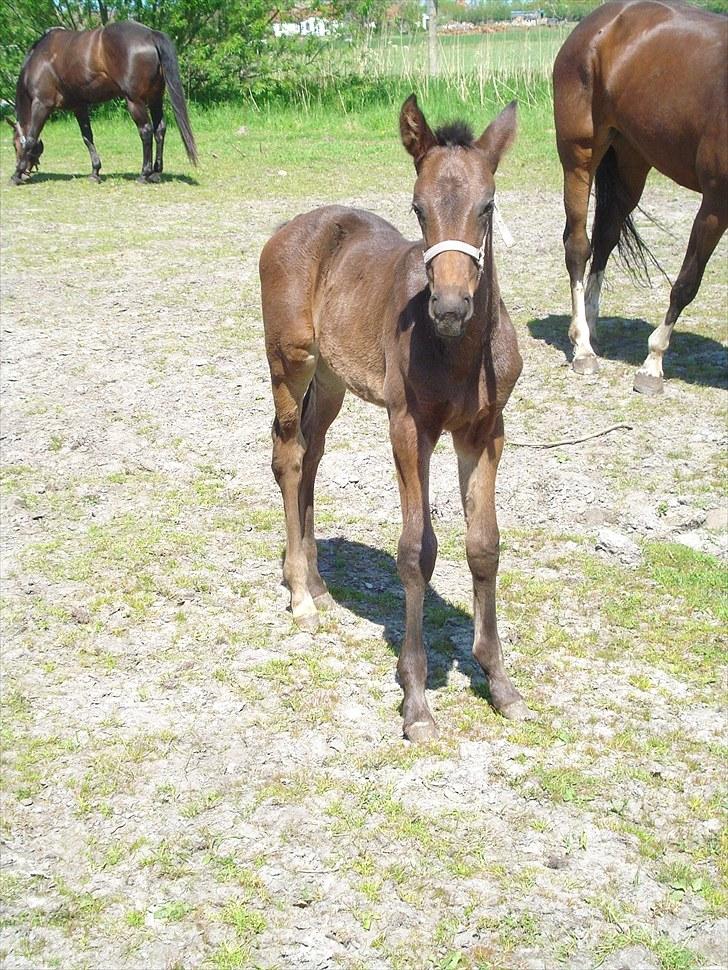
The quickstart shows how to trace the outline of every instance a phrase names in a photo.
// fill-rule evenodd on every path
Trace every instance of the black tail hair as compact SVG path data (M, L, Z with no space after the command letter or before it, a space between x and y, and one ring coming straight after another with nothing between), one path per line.
M198 158L196 143L191 129L174 44L167 34L159 31L154 31L154 38L166 84L171 100L174 113L189 160L196 165Z
M600 220L607 220L610 212L630 210L630 204L627 190L619 175L616 152L611 146L605 154L596 171L594 182L595 208L594 225ZM642 285L651 286L650 269L656 270L668 279L667 275L658 261L639 234L631 215L624 220L617 246L619 256L633 281Z

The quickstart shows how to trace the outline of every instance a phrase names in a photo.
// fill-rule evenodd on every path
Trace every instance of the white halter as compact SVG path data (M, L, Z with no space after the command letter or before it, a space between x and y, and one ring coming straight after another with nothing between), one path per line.
M480 275L484 269L486 241L490 230L486 230L482 243L479 249L472 245L459 240L448 239L440 242L428 248L423 254L425 267L439 254L446 251L458 251L470 256L475 260ZM498 205L494 196L493 205L493 221L497 227L503 239L505 246L509 249L513 244L513 237L501 217Z
M446 251L458 251L470 256L474 259L481 274L484 267L486 238L485 236L479 249L472 245L459 240L444 240L430 247L423 253L423 257L425 266L438 255Z

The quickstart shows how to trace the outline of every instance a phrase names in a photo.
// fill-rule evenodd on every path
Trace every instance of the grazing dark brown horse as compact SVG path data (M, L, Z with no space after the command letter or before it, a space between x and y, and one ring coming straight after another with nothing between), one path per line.
M331 601L318 570L314 525L314 483L328 428L338 414L347 388L368 402L386 407L404 517L396 564L406 592L406 630L397 667L404 694L404 734L414 741L435 737L436 727L425 698L427 660L422 638L424 594L434 568L437 545L430 518L428 478L431 454L443 430L452 434L458 458L460 486L467 525L466 550L474 587L474 654L486 674L493 706L508 717L525 717L529 711L505 672L496 621L495 593L499 556L499 537L495 507L495 479L504 436L502 412L522 368L514 330L500 295L493 259L494 172L516 134L515 102L505 109L476 141L465 124L449 125L432 133L412 94L403 105L400 117L401 141L414 160L417 173L412 204L425 238L411 243L380 217L362 210L331 205L294 218L276 232L263 249L260 260L263 316L275 411L272 468L283 497L287 537L283 575L290 590L293 618L303 629L316 630L318 609Z
M196 164L197 152L187 113L174 45L167 35L134 22L119 22L93 30L73 31L55 28L43 35L30 50L22 66L16 89L17 122L8 120L13 128L17 165L11 180L16 185L28 178L32 169L37 166L43 149L40 133L51 112L57 108L74 111L91 160L93 181L98 181L101 162L94 144L89 113L91 105L117 98L125 98L129 112L137 125L143 148L143 165L139 182L158 182L163 168L163 150L165 131L163 99L166 84L180 131L189 159ZM152 163L152 140L156 142L156 156Z
M702 194L683 264L671 291L669 308L664 321L649 337L649 354L635 377L634 390L655 395L663 390L662 360L677 318L696 295L709 258L728 224L728 18L673 0L620 0L600 6L576 27L557 55L553 74L556 138L564 176L565 231L564 246L572 293L572 318L569 335L574 346L573 370L581 374L597 373L598 363L590 340L595 339L601 286L608 257L617 244L624 256L640 256L644 265L645 251L629 216L640 201L648 171L653 167L677 183ZM595 185L596 202L591 247L586 230L587 210L592 181ZM585 291L583 280L590 253L593 258Z

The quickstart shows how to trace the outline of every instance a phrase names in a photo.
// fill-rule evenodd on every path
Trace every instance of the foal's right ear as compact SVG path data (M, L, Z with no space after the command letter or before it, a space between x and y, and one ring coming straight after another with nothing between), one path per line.
M422 160L428 151L437 144L436 139L417 103L416 95L411 94L403 104L400 114L400 131L402 143L409 154L413 157L416 169L418 170Z

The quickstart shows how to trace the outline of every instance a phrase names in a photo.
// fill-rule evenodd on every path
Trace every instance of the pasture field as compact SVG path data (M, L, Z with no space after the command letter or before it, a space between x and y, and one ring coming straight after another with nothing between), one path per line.
M257 257L274 226L298 212L333 200L371 208L414 237L411 161L397 142L397 104L358 112L216 110L191 116L203 163L190 170L176 132L169 130L165 180L158 186L136 185L141 149L130 119L109 115L95 124L104 182L89 184L87 154L71 122L49 124L42 170L28 186L9 188L13 159L9 137L0 146L2 332L3 754L0 954L5 968L355 970L683 970L726 967L728 881L725 772L727 241L714 254L698 297L681 317L666 364L666 394L656 401L632 394L632 375L668 303L668 283L636 288L613 263L604 295L600 376L578 379L566 365L569 294L561 246L563 218L548 107L535 103L523 112L520 138L498 177L502 213L516 240L509 251L496 242L501 287L519 335L525 368L506 412L507 442L497 488L502 540L499 615L508 669L536 715L527 723L509 723L492 712L470 653L472 618L455 461L446 439L433 456L432 501L440 551L425 616L431 674L427 697L441 729L439 741L419 747L402 740L395 666L403 625L403 599L395 564L400 512L384 414L348 396L318 473L318 532L322 570L337 604L314 637L293 628L279 576L284 516L269 464L272 410L260 319ZM698 199L654 178L643 203L664 228L639 217L644 235L672 277L679 267ZM579 444L542 451L520 446L589 433L619 421L632 427ZM455 102L421 102L432 123L445 121ZM480 129L496 110L489 104L465 112ZM599 549L606 528L624 539Z

